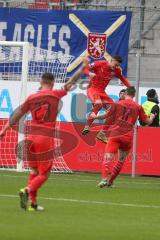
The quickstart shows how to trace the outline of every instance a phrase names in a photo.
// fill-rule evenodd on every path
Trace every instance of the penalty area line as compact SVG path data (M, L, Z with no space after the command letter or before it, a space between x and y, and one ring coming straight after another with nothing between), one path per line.
M130 207L139 208L156 209L160 209L160 205L150 205L140 204L124 203L120 203L104 201L96 201L75 199L63 198L46 197L39 197L39 199L53 201L65 202L76 203L84 204L101 205L107 205L123 207ZM0 194L0 198L20 198L16 195L4 194Z

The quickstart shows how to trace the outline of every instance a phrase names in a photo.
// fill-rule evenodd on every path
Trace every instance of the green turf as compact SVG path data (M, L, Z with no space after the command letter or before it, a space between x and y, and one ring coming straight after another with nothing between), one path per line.
M0 240L54 240L134 240L156 240L160 238L160 178L154 178L139 177L135 179L128 177L118 177L116 184L116 188L112 189L98 189L96 186L101 175L93 174L54 175L53 175L40 192L39 203L46 208L44 212L24 212L19 207L19 200L16 196L19 188L24 187L27 180L27 174L3 171L0 171ZM129 206L124 204L131 204Z

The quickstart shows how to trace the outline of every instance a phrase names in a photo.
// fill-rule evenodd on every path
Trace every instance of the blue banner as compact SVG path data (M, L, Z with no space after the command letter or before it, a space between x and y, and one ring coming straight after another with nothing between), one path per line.
M22 9L16 9L0 8L0 40L5 41L5 40L12 41L28 41L34 44L33 45L53 51L59 52L59 54L69 54L75 56L75 60L87 49L87 36L88 32L99 33L108 33L106 48L107 54L114 55L120 55L123 59L122 69L124 74L127 75L128 49L129 36L131 19L131 12L115 11L91 11L87 10L75 11L32 10Z

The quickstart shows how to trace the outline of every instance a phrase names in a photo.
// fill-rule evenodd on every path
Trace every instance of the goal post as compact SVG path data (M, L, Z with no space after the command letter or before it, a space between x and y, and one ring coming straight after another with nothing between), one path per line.
M20 97L19 104L21 104L25 101L27 93L26 91L27 87L27 77L28 71L29 53L29 43L24 41L22 46L20 41L19 43L18 43L20 47L21 45L23 49L22 54L22 67L21 82L21 86ZM25 132L24 125L24 116L19 122L18 139L18 143L23 141L25 136L24 135L23 133ZM17 166L17 171L19 172L23 171L23 161L21 161L17 156L17 163L16 168ZM22 153L23 155L23 152Z
M48 72L54 74L55 78L56 85L58 85L65 82L67 71L67 69L73 58L72 56L68 55L60 55L56 52L52 52L44 49L38 48L33 46L27 42L20 42L0 41L0 90L1 98L0 102L1 106L0 113L0 130L4 126L13 110L21 104L26 98L29 94L36 91L30 91L30 86L34 85L34 90L38 88L38 84L40 80L43 73ZM22 118L19 123L17 127L18 131L17 132L12 129L8 130L5 137L0 141L0 169L14 169L18 171L24 171L27 167L27 163L17 158L16 150L18 142L23 142L25 135L24 119ZM56 159L55 156L53 167L54 165L54 171L59 172L71 172L71 171L65 162L60 152L59 152ZM9 92L13 101L8 112L5 110L7 109L5 105L7 101L7 97L3 98L5 90ZM55 145L60 144L60 139L56 137L60 134L59 130L60 126L60 122L57 122L56 133L55 140ZM21 157L23 160L24 148L25 148L22 144L21 149ZM28 125L30 121L27 120Z

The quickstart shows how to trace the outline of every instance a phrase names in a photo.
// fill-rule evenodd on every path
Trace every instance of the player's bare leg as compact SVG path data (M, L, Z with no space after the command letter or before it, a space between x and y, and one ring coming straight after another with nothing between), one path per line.
M119 150L119 157L118 161L115 165L111 173L108 183L108 187L111 187L113 184L113 182L119 174L124 164L125 160L129 153L129 151L125 151Z
M93 102L93 107L90 113L85 126L82 132L83 135L85 135L89 133L90 132L90 128L94 120L92 117L90 117L92 113L96 114L96 116L102 107L103 106L101 100L97 100L97 102L96 100L94 104Z
M108 182L107 178L110 173L111 164L114 157L114 154L112 153L107 153L104 155L104 159L102 165L102 179L98 185L98 187L102 188L106 186L108 186Z

